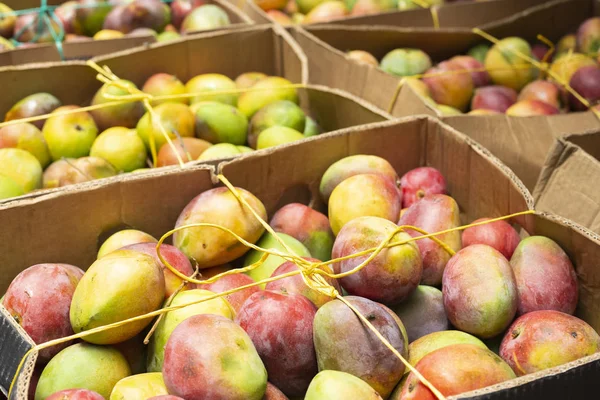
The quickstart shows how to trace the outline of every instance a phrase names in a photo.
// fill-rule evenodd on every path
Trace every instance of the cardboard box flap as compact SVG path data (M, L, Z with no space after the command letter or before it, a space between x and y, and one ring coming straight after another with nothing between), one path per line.
M600 161L600 130L595 130L577 134L564 135L564 140L565 140L578 146L591 156Z

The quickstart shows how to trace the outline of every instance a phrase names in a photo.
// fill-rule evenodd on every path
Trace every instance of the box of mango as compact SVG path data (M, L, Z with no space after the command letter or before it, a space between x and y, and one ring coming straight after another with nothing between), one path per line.
M174 40L184 35L205 31L234 28L252 24L252 20L232 4L222 0L208 0L189 2L158 0L78 0L62 1L19 0L0 2L0 65L18 65L27 63L56 61L87 58L139 46L146 43Z
M58 65L0 71L0 80L13 88L0 107L5 113L5 121L0 129L0 197L5 199L30 193L38 195L42 189L61 188L68 185L117 176L130 172L141 173L149 169L174 165L180 168L194 162L211 162L278 145L346 127L388 119L387 115L359 99L338 90L304 85L306 73L304 56L280 28L259 27L237 32L213 33L172 44L160 45L97 59L97 63ZM224 48L230 49L208 59L205 54L213 54ZM231 65L233 55L243 61Z
M9 399L236 399L442 399L452 396L482 399L575 397L595 386L600 342L595 270L600 250L599 237L559 217L534 213L530 196L513 173L472 140L445 125L425 116L356 127L220 164L217 176L212 168L200 165L186 169L104 183L0 206L0 254L2 290L6 290L0 309L0 327L7 351L0 353L2 387L10 391Z
M343 89L361 97L397 117L425 113L441 117L452 126L474 138L500 158L533 190L546 157L556 137L600 128L594 107L598 101L600 67L597 60L597 41L600 34L600 19L592 17L597 12L595 2L555 0L528 10L472 32L459 30L411 31L384 27L319 25L297 29L295 37L308 56L312 82ZM330 70L344 72L334 74Z

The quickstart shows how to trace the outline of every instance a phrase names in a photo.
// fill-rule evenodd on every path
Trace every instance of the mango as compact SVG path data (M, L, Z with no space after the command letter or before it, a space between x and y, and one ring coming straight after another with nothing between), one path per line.
M35 125L28 123L18 123L18 124L6 126L0 129L0 148L18 148L29 152L37 158L43 169L50 163L51 159L49 151L43 135L39 129Z
M228 26L231 24L228 14L226 13L224 9L214 4L206 4L192 10L183 21L181 27L181 33L189 33L202 31L216 29Z
M448 329L449 323L443 304L442 293L439 289L429 286L420 285L410 294L406 300L392 308L392 309L403 322L407 330L408 338L410 343L433 332L444 331ZM427 315L427 318L422 317Z
M172 142L173 146L166 142L160 149L157 156L158 160L157 165L160 167L172 165L179 165L179 161L176 155L177 153L184 163L197 160L205 150L212 146L212 144L204 140L196 138L184 137L186 138L178 138ZM175 150L172 149L174 145Z
M234 107L230 105L212 101L208 102L204 102L196 103L194 108L196 136L211 143L228 143L236 145L243 145L247 142L248 119Z
M19 186L22 192L26 193L42 187L42 168L37 158L27 151L16 148L4 148L0 150L0 170L5 177L5 182L10 179ZM15 193L19 192L10 182L4 184L8 186L8 193Z
M334 400L344 400L348 399L363 400L381 400L381 396L370 386L362 380L350 374L343 372L331 370L325 370L316 375L311 382L304 400L319 400L323 399Z
M348 13L345 3L343 1L335 0L326 0L315 7L306 15L302 22L303 24L324 23L345 17Z
M117 175L117 171L109 162L102 158L89 156L76 159L68 158L61 159L52 163L43 173L43 188L54 188L61 187L73 184L87 182L93 180L111 177Z
M327 203L334 189L343 181L352 176L362 174L379 174L389 178L397 184L399 183L399 178L395 170L389 162L381 157L369 155L352 155L344 158L332 164L326 171L322 177L319 190L324 201Z
M151 338L148 351L147 368L148 372L159 372L162 370L164 358L164 350L171 334L180 323L194 315L209 314L221 315L226 318L232 320L234 316L234 312L225 298L213 298L215 299L205 301L195 304L167 313L160 322ZM171 302L171 306L176 306L183 305L202 300L214 295L214 293L207 290L194 289L181 292L176 295Z
M252 87L256 83L261 80L267 77L267 75L261 72L247 72L240 75L235 79L235 83L238 89L246 89Z
M449 196L440 194L427 195L419 201L410 206L400 219L399 225L414 226L423 230L428 233L433 233L460 226L459 208L455 200ZM423 261L423 269L422 284L436 286L441 283L445 267L451 256L442 246L430 239L421 239L416 241L421 253ZM454 251L461 250L461 235L459 231L442 234L435 237L450 247ZM406 230L413 237L422 236L422 233L412 230Z
M257 242L264 231L264 227L259 223L250 210L236 199L228 188L222 187L205 191L193 199L183 210L176 223L176 228L189 224L200 223L207 223L218 224L231 230L251 243ZM173 236L173 244L189 257L195 259L201 269L208 268L224 264L243 256L249 249L234 238L228 233L212 227L194 227L178 231ZM236 187L237 192L241 195L262 219L267 219L266 210L261 201L248 191Z
M578 53L565 53L567 54L557 55L550 67L550 72L556 75L560 83L561 79L563 83L569 83L574 74L581 68L588 66L594 66L598 64L590 57L584 54Z
M94 40L106 40L122 38L125 36L123 33L115 30L108 29L105 29L98 31L93 37Z
M187 93L185 85L174 75L163 73L157 73L147 79L142 88L143 92L156 96L182 95ZM152 105L158 105L167 102L176 102L184 104L188 104L190 99L183 97L182 98L163 100L153 100Z
M250 129L248 135L248 142L251 148L256 148L258 138L259 134L268 128L275 126L282 126L290 128L300 132L304 132L306 124L306 116L304 112L298 105L290 101L285 100L272 103L259 110L252 118L250 122Z
M238 102L238 109L245 115L250 118L261 109L266 106L277 101L287 100L299 105L298 94L296 88L289 86L293 84L287 79L279 77L268 77L261 80L254 85L246 92L240 94Z
M154 111L158 117L156 123L153 122L149 113L146 113L139 121L136 128L138 134L141 138L148 150L152 149L151 142L153 141L157 152L167 141L165 136L159 125L161 124L165 132L171 140L181 137L194 137L195 131L195 122L194 115L188 106L180 103L166 102L155 107Z
M475 84L471 75L465 67L459 62L452 60L442 62L426 71L422 80L427 86L433 100L439 104L438 109L442 106L441 111L447 115L455 115L467 110L474 93Z
M262 400L289 400L287 396L283 393L276 387L269 382L267 384L267 388L264 396Z
M211 74L204 74L196 76L189 80L185 86L188 93L196 95L196 96L190 99L191 104L203 101L213 101L227 104L232 106L236 106L238 101L238 93L234 92L237 88L236 84L231 79L224 75L213 73ZM234 91L233 93L210 94L213 91Z
M144 167L147 155L144 143L135 130L119 127L114 127L108 129L100 134L96 139L91 147L90 154L92 156L103 158L112 164L118 171L129 172Z
M14 180L6 175L0 174L0 200L23 195L25 193L22 186L20 185Z
M219 315L206 314L193 316L180 324L173 332L166 346L163 370L163 377L169 393L188 399L225 398L231 400L262 400L267 386L267 372L250 338L243 329L232 321Z
M0 12L2 16L0 19L0 35L4 38L11 38L14 32L14 28L17 18L17 16L13 14L13 9L10 7L0 2Z
M592 327L582 320L570 315L554 310L544 310L542 311L533 311L518 318L510 327L503 338L500 348L500 355L512 368L518 376L529 374L549 368L556 367L596 353L600 350L600 337Z
M516 281L511 266L501 253L489 246L477 244L465 248L455 254L448 262L442 281L444 305L449 319L454 326L459 329L482 338L491 338L501 333L508 327L515 316L518 302Z
M83 157L88 155L98 133L98 129L90 113L86 112L76 112L65 115L53 115L49 117L43 127L42 132L47 144L53 161L56 161L60 159L70 157L74 158ZM78 106L64 106L56 109L52 114L58 113L62 111L75 110L79 108Z
M146 334L143 332L128 340L113 345L113 347L121 352L127 361L131 369L132 375L140 374L146 372L147 347L143 342L145 338Z
M432 65L430 57L424 52L418 49L404 48L400 48L391 51L383 57L379 65L382 70L393 75L403 77L421 74L428 70Z
M306 137L310 137L315 136L320 134L324 131L323 130L316 121L312 118L308 116L306 116L305 128L302 134Z
M79 34L83 34L87 36L92 36L96 33L101 30L105 19L113 7L109 5L107 0L80 0L79 3L80 7L76 9L75 23L74 21L75 28L75 32Z
M11 107L11 109L5 114L5 121L8 121L38 116L49 114L62 105L61 101L54 96L48 93L37 93L28 96L21 100ZM41 130L46 120L39 120L32 123L39 129Z
M259 150L294 142L299 140L304 139L304 135L296 130L282 126L273 126L262 131L259 136L257 141L256 148Z
M43 370L38 383L35 395L35 400L44 400L52 394L65 389L88 389L96 392L108 400L112 390L118 381L130 375L130 368L124 356L114 348L107 346L100 346L87 343L78 343L66 348L53 357Z
M466 54L470 56L482 63L486 62L485 61L486 56L490 49L490 45L486 44L480 44L471 48Z
M314 330L313 334L319 370L335 370L351 374L363 380L379 393L382 398L387 398L402 377L405 368L401 361L390 353L390 351L356 315L352 310L341 301L336 299L319 308L314 320ZM369 321L404 358L408 357L408 351L402 331L397 322L386 308L370 300L355 296L348 296L344 299L351 304L364 316L368 316Z
M410 343L409 348L409 361L412 366L416 366L422 358L438 349L451 345L458 344L471 344L479 347L483 349L487 349L486 344L474 336L464 332L455 330L449 330L430 333Z
M475 345L467 344L457 344L441 348L427 355L417 363L416 368L425 378L445 396L450 396L486 387L515 378L515 374L505 362L492 352ZM436 399L433 394L412 372L404 384L400 398L405 399Z
M147 400L149 397L169 394L163 380L162 373L158 372L154 372L152 373L145 373L131 376L121 379L114 387L110 396L110 400Z
M405 244L384 249L359 271L339 279L340 284L349 294L363 297L386 304L398 304L407 298L418 286L422 276L422 262L418 247L413 241ZM347 223L340 231L335 241L332 253L333 259L344 257L366 250L377 247L393 233L397 228L395 223L382 218L366 216L354 219ZM363 263L369 258L370 253L362 256L352 258L333 264L333 270L337 274L350 272ZM399 242L411 238L406 232L397 232L390 242Z
M531 48L527 42L521 38L515 37L509 37L499 41L498 43L491 47L487 53L484 61L484 65L488 72L493 83L497 85L505 86L513 89L519 91L530 82L534 80L537 74L532 65L520 57L519 54L533 59Z
M81 280L74 293L70 311L71 324L75 333L77 333L151 312L159 308L164 300L165 287L164 276L160 265L149 255L129 250L118 250L99 259L92 264ZM140 332L151 322L151 317L106 331L88 336L83 339L88 342L96 344L112 344L124 341L133 337Z
M96 123L100 131L104 131L110 127L119 126L127 128L135 128L137 123L144 113L144 108L141 102L129 102L123 104L100 108L90 112ZM137 87L133 82L125 80L117 80L118 87L113 84L105 84L97 91L92 100L92 105L104 104L119 100L118 96L127 96L137 92Z
M218 143L208 148L198 157L198 161L204 161L222 159L228 158L235 157L252 150L243 146L237 146L232 144L226 143Z
M578 300L578 285L576 272L568 256L560 246L551 239L541 236L531 236L522 240L517 247L510 261L515 276L518 293L518 313L521 315L529 312L543 310L555 310L570 314L574 314Z
M329 199L329 214L330 224L334 235L338 234L344 226L355 218L364 217L378 217L396 222L400 215L402 195L395 182L387 177L376 174L362 174L349 177L336 186Z
M284 258L274 255L269 255L263 263L246 274L252 278L257 282L270 277L279 266L285 262ZM277 233L277 235L297 256L304 257L311 257L310 253L302 243L290 236L282 233ZM285 253L288 253L284 246L270 233L266 233L256 245L264 249L270 249ZM244 259L244 267L258 262L263 255L263 251L251 250ZM264 289L265 284L259 286Z
M50 396L45 399L47 400L106 400L102 396L95 392L85 389L66 389L55 393Z
M99 249L97 257L98 259L110 253L126 246L141 243L156 243L159 241L152 236L139 230L131 229L127 229L116 232L106 239Z

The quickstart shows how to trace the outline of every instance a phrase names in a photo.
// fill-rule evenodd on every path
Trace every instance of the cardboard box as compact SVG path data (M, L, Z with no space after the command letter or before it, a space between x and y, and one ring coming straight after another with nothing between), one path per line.
M418 166L429 165L439 168L446 177L451 192L463 211L467 222L481 215L498 216L528 209L532 204L532 199L511 172L486 151L462 134L426 116L351 128L275 149L254 153L235 161L222 165L221 172L234 184L250 190L262 200L271 216L278 206L291 201L306 202L309 191L314 190L324 172L333 162L352 154L375 154L388 159L400 174ZM3 272L0 276L0 291L6 290L12 279L21 271L31 265L43 262L68 262L86 269L94 261L99 244L113 230L128 226L143 230L158 237L173 227L178 216L188 202L198 194L217 185L211 167L197 166L185 170L169 169L146 176L126 176L120 180L85 184L55 193L0 206L0 263ZM6 314L6 310L0 307L0 386L6 391L18 363L31 342ZM18 380L18 389L12 399L25 400L22 396L27 387L30 369L36 357L32 357ZM23 243L36 243L30 247Z
M149 47L129 50L94 59L100 65L110 67L111 71L121 78L131 80L140 88L151 75L160 72L170 73L180 78L184 82L199 74L217 72L234 78L243 72L256 71L271 75L283 76L293 82L301 84L306 82L307 73L305 55L282 28L263 25L238 30L206 33L169 43L156 44ZM42 64L36 67L11 67L0 71L0 83L10 95L0 98L0 115L4 115L19 99L36 92L50 92L67 104L88 105L101 84L96 78L96 71L82 62ZM311 85L298 90L302 107L328 132L354 126L391 119L391 116L359 98L339 90L316 85ZM35 197L44 193L60 191L64 188L32 192L18 198ZM241 60L233 64L232 59ZM4 200L11 201L17 198Z
M488 23L511 15L532 6L541 4L544 0L488 0L484 1L467 1L434 6L440 27L444 28L459 27L473 27ZM330 22L340 25L363 25L376 26L430 28L435 26L431 10L419 8L410 10L385 12L366 16L351 16L334 20ZM277 23L252 0L229 0L243 11L257 23Z
M585 134L568 136L560 139L556 139L552 149L549 153L534 192L537 210L552 212L570 219L588 228L596 233L600 233L600 191L598 187L600 180L600 132L590 132Z
M354 49L367 50L379 59L394 48L403 47L421 48L437 62L465 52L474 45L487 42L482 38L469 30L453 29L427 30L391 29L386 27L321 25L295 29L294 36L309 58L310 81L346 90L397 116L424 114L441 116L407 86L400 87L400 79L373 67L356 63L346 58L345 52ZM600 123L592 112L521 118L502 116L467 116L445 117L446 122L475 139L506 163L523 181L530 190L534 188L547 154L556 138L566 134L578 133L600 129ZM539 33L556 43L565 34L573 32L586 19L598 12L597 2L589 0L554 0L532 8L500 21L483 26L483 30L497 37L519 36L533 42Z
M421 116L348 129L220 164L219 169L233 184L251 191L264 203L270 216L280 206L293 201L306 202L315 190L324 171L334 162L346 156L356 154L374 154L388 159L400 174L418 166L429 165L440 169L448 180L449 190L460 206L464 223L482 216L499 216L531 208L532 200L518 179L494 157L469 138L453 129L430 118ZM5 290L13 277L25 268L39 262L67 262L87 268L94 259L99 245L109 232L126 226L138 228L158 236L171 229L184 206L199 193L217 185L213 169L203 166L183 170L160 171L151 176L137 177L130 176L122 180L78 187L66 191L7 205L0 205L0 220L4 221L0 234L0 265L4 266L0 279L0 287ZM517 219L530 233L550 236L566 250L577 269L582 289L578 315L600 330L600 315L598 308L600 276L595 272L600 254L600 237L553 215L537 214ZM582 398L600 385L596 376L600 369L600 354L575 362L457 397L482 400ZM16 365L33 343L0 306L0 387L5 389L12 378ZM28 382L35 359L32 354L19 376L12 400L25 400ZM23 243L36 243L25 247Z
M82 42L68 42L62 44L64 60L54 43L45 43L26 48L19 48L12 50L0 52L0 67L36 63L75 60L85 60L97 56L120 51L156 42L156 38L150 34L146 36L127 36L122 38L107 40L93 40ZM231 25L220 30L234 29L254 24L252 19L226 0L207 0L207 3L217 5L223 8L230 18ZM22 10L40 7L40 0L22 1L3 2L15 10ZM63 4L65 0L47 1L50 6Z

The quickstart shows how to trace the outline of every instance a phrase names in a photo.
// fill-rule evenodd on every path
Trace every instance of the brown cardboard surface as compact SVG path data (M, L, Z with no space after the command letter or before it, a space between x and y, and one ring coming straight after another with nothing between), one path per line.
M70 42L62 44L64 57L65 60L74 60L89 59L93 57L112 53L156 42L156 37L150 36L127 36L119 39L103 40L93 40L82 42ZM61 56L54 43L46 43L31 47L0 52L0 67L33 63L62 61ZM234 5L226 0L207 0L206 4L214 4L222 7L229 17L231 25L216 31L235 29L253 24L253 20ZM3 2L16 10L21 10L40 7L40 0L27 1ZM48 1L48 5L58 5L64 3L64 0ZM194 31L188 34L193 35Z

